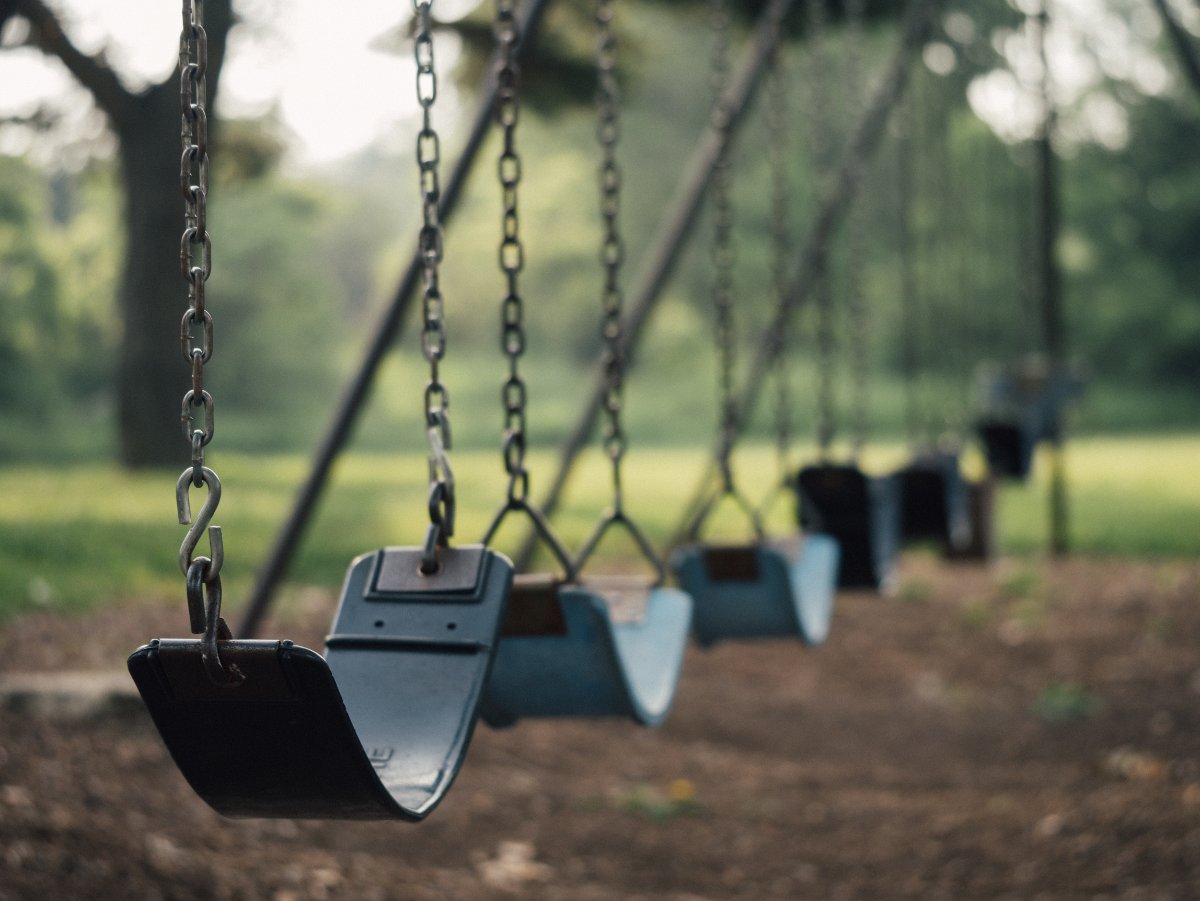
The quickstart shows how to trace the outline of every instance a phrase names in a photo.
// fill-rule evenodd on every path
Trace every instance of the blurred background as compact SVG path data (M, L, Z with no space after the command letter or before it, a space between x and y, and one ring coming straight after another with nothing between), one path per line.
M58 561L84 565L99 523L121 535L108 590L151 593L173 573L171 479L190 457L178 425L179 400L191 383L175 337L187 290L178 273L178 10L150 0L0 2L0 295L0 569L8 611L40 602L90 603ZM211 238L215 354L204 375L218 414L209 460L225 478L231 574L246 583L413 253L420 212L414 146L418 123L409 10L369 1L338 9L270 0L210 1ZM1113 508L1103 490L1132 459L1128 495L1160 512L1163 526L1114 532L1113 518L1079 517L1083 551L1173 553L1195 546L1176 524L1195 510L1186 476L1194 457L1200 365L1200 88L1193 76L1200 12L1191 2L1059 0L1047 33L1061 219L1056 243L1068 361L1088 386L1068 418L1080 505ZM944 5L913 66L907 92L868 166L853 212L864 252L852 267L846 227L830 239L832 294L860 285L869 313L861 344L840 319L828 375L846 440L856 378L867 382L867 452L895 453L926 431L971 447L982 366L1006 366L1045 351L1039 309L1037 140L1042 124L1042 73L1033 0ZM600 245L590 16L574 3L552 6L526 69L519 141L530 433L537 495L592 380L600 347ZM711 216L706 211L648 323L626 387L631 476L648 495L652 528L661 535L703 463L717 417L711 314ZM625 281L633 280L710 112L705 72L712 41L705 4L661 1L622 5L619 16ZM449 342L445 365L470 536L502 497L499 310L504 285L497 261L501 216L493 134L448 230L442 275ZM364 411L298 578L336 585L347 546L419 541L424 485L422 399L425 371L413 310ZM791 227L798 247L867 96L877 89L893 52L903 4L868 2L860 63L855 63L838 3L817 35L797 11L787 40L786 124ZM733 146L733 192L738 366L745 366L772 311L772 188L766 119L759 101ZM458 155L492 45L489 4L437 3L440 91L434 115L446 165ZM803 309L788 350L797 459L814 450L819 366L812 314ZM1002 504L1008 550L1041 547L1038 489L1025 487ZM770 467L771 409L761 403L749 433L747 470ZM604 500L602 467L583 479L579 529ZM734 58L748 49L754 3L735 21ZM910 149L909 199L899 190L902 142ZM1172 490L1148 496L1165 471Z

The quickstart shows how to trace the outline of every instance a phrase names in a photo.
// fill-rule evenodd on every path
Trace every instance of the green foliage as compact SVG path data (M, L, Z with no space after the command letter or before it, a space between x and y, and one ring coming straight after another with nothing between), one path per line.
M31 609L79 610L115 599L157 598L183 605L183 585L176 558L184 528L176 524L173 494L177 472L125 473L111 465L91 463L66 467L30 466L0 468L0 618ZM1194 558L1197 552L1195 525L1200 507L1200 482L1192 478L1200 437L1091 439L1076 444L1070 460L1073 549L1079 553ZM416 544L423 538L426 466L423 449L400 453L348 455L339 463L316 516L295 555L291 584L335 591L351 557L382 544ZM220 452L209 458L226 488L216 520L224 528L226 600L235 615L308 469L304 456L251 456ZM643 444L630 449L624 481L626 509L660 549L680 526L681 509L707 462L703 448L657 448ZM504 498L504 476L499 450L454 452L459 502L459 541L476 541ZM553 522L568 548L579 548L611 499L610 466L603 454L595 450L582 458ZM1045 548L1045 485L1035 483L1001 487L996 531L1005 555L1037 553ZM1029 567L1016 560L1010 576L1001 578L998 594L1016 603L1015 615L1028 626L1038 625L1046 601ZM744 446L735 458L736 476L755 502L770 489L757 477L774 472L774 450L768 443ZM632 545L617 538L605 543L598 567L628 566L634 562ZM884 471L904 455L902 445L873 447L863 463L871 471ZM535 497L542 493L553 463L552 450L530 453ZM793 527L793 506L786 496L773 506L767 527L784 532ZM983 603L965 603L961 617L965 627L986 620ZM506 529L499 550L510 553L516 548L517 532ZM1160 626L1149 624L1146 633L1156 635ZM1150 472L1134 463L1149 460Z
M105 406L109 374L109 354L120 331L109 315L121 241L114 237L116 225L114 195L107 180L91 170L73 178L63 175L52 177L20 159L0 156L0 310L0 420L0 457L63 458L86 448L92 453L104 453L109 442L94 434Z
M919 289L916 309L903 307L895 140L888 141L867 172L856 220L864 227L864 262L852 279L846 225L833 238L829 268L839 310L853 280L862 285L871 312L862 348L844 315L835 326L836 360L823 371L816 364L811 308L797 316L790 359L796 448L811 448L818 380L833 380L840 438L847 438L855 372L867 372L871 440L913 434L906 408L916 396L939 430L964 436L973 413L972 372L979 359L1010 360L1038 346L1039 329L1029 284L1031 167L1022 148L1003 146L962 100L971 77L996 65L992 30L1011 27L1018 14L1002 3L969 11L975 28L946 28L957 66L945 77L914 68L911 107L891 124L912 131L915 185L910 251ZM307 450L319 435L416 241L415 170L410 142L379 147L339 173L280 173L273 166L280 149L270 123L224 122L211 211L215 269L209 288L217 321L217 356L207 372L219 404L219 448L231 450ZM1200 273L1192 245L1200 223L1197 117L1176 95L1121 98L1131 116L1131 142L1121 150L1081 147L1062 166L1067 231L1060 252L1066 269L1072 352L1091 364L1089 397L1071 422L1073 433L1182 429L1200 416L1193 375L1200 370L1200 308L1193 295ZM94 456L110 449L110 360L124 325L113 318L120 208L109 171L51 176L20 160L0 161L0 353L0 459ZM548 78L575 99L525 108L518 142L523 158L520 210L526 262L521 285L526 302L530 427L536 444L550 447L574 421L599 355L600 286L597 154L590 102L590 24L575 5L555 10L544 33L567 68ZM702 3L622 6L622 223L626 247L625 288L633 285L710 109L703 69L712 43ZM711 443L716 412L711 316L711 221L702 216L635 354L627 395L631 445L703 446ZM443 279L450 340L446 363L456 437L462 447L495 448L501 424L498 393L504 365L496 342L503 281L496 265L501 219L492 138L447 233ZM830 111L820 135L837 152L844 147L855 107L846 93L846 39L835 17L826 37L826 69L814 78L803 39L789 46L788 148L795 244L810 226L822 186L813 166L816 102ZM755 110L733 148L739 379L771 313L770 173L762 111ZM358 447L418 449L422 439L418 410L425 372L412 315L358 429ZM875 82L894 45L893 4L869 4L879 23L867 33L867 82ZM905 329L917 336L919 376L909 384L901 377ZM773 417L765 393L753 421L752 438L769 436ZM444 158L453 158L457 132L445 123ZM528 70L530 97L539 96L535 69ZM490 39L476 22L480 49Z
M1169 98L1144 98L1130 108L1130 142L1120 151L1107 152L1095 147L1084 148L1070 164L1072 174L1067 201L1072 212L1072 238L1077 244L1068 278L1080 341L1097 360L1104 360L1106 374L1135 380L1142 385L1190 384L1200 369L1200 306L1194 287L1200 280L1200 263L1195 252L1196 235L1200 233L1200 163L1194 149L1200 142L1200 121L1193 110Z
M214 206L212 232L220 237L222 278L213 278L209 295L212 308L219 311L223 346L211 369L214 396L223 398L230 409L255 411L259 416L295 419L295 410L279 409L279 405L307 407L306 397L327 397L334 385L331 365L339 348L339 312L346 304L339 292L332 255L323 249L333 200L320 188L265 181L252 182Z
M33 168L17 159L0 156L0 311L0 357L5 361L0 373L0 406L26 415L39 412L51 401L58 386L55 376L60 346L65 330L58 298L60 287L48 237L37 225L47 217L48 193L44 182Z

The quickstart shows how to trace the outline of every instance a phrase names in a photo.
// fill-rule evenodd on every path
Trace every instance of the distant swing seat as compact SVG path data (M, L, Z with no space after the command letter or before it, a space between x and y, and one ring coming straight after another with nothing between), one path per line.
M239 670L244 679L237 685L216 685L208 678L199 640L157 640L137 650L129 659L129 670L172 757L194 790L219 813L233 817L257 817L421 820L434 809L454 781L472 735L511 585L512 569L507 559L478 545L439 550L439 572L421 575L422 548L390 548L365 554L351 563L324 656L286 641L220 641L221 665Z
M664 720L672 704L683 661L692 612L691 599L682 591L664 587L649 587L643 579L614 576L589 578L582 584L568 584L549 576L517 576L484 696L481 717L492 727L506 727L525 717L628 717L645 726L657 726Z
M1000 478L1025 480L1030 475L1033 454L1037 439L1033 429L1013 419L980 419L976 428L989 473Z
M798 517L802 528L832 536L840 545L839 587L884 590L890 587L900 536L900 483L895 476L868 477L853 464L818 464L800 469L796 482L799 499Z
M1013 372L986 372L982 380L983 407L990 412L978 421L976 428L990 472L997 477L1026 480L1031 470L1034 451L1039 442L1059 440L1061 412L1064 407L1083 393L1084 383L1078 374L1068 371L1051 371L1043 362L1026 361Z
M791 541L763 542L741 545L691 545L680 549L672 556L672 567L682 588L694 598L693 632L699 645L707 647L721 640L793 636L812 646L824 642L828 635L835 601L839 555L838 542L830 535L812 534Z
M939 451L920 453L906 466L897 473L900 485L901 527L901 542L936 541L948 549L965 545L970 537L971 528L968 500L968 487L960 472L956 454Z
M944 550L944 555L947 559L955 561L987 561L995 556L994 493L995 482L988 477L975 481L967 482L968 533L965 540L957 545L947 546Z

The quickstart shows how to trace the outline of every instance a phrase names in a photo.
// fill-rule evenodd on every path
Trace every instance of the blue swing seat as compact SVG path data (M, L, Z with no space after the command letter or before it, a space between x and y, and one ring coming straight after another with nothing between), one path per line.
M549 576L517 576L481 708L481 717L492 727L510 726L523 717L583 717L626 716L645 726L657 726L665 719L675 695L692 616L692 600L682 591L664 587L648 587L644 579L613 577L588 578L583 584L564 583Z
M1062 411L1069 403L1082 395L1085 383L1078 374L1065 370L1056 371L1035 357L1009 370L991 370L981 373L982 406L987 413L977 422L976 428L990 472L994 476L1024 480L1030 474L1035 447L1042 442L1056 442L1060 439Z
M708 647L720 640L788 636L798 637L808 645L818 645L827 638L834 605L839 553L837 540L826 534L811 534L799 540L739 545L691 545L680 549L672 556L672 567L681 586L694 600L693 632L699 645Z
M819 464L803 468L798 474L796 484L799 497L798 517L802 528L834 536L840 547L838 587L886 590L891 587L900 533L900 486L896 476L869 477L852 464Z

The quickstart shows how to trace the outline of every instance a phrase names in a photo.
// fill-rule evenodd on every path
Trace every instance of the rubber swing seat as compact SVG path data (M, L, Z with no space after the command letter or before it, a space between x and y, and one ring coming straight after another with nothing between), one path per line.
M1037 437L1033 430L1020 423L997 419L985 419L977 423L976 427L989 472L998 477L1023 480L1029 476Z
M960 472L957 455L940 451L919 454L897 473L900 482L901 510L901 542L937 541L950 550L965 546L970 540L971 532L968 487Z
M799 499L798 517L802 529L832 535L840 545L839 587L887 590L891 587L900 534L900 484L895 476L867 476L854 464L819 464L800 469L796 482Z
M828 534L811 534L795 540L734 545L692 545L679 549L672 557L671 565L682 588L694 599L693 633L699 645L708 647L721 640L792 636L812 646L822 643L828 636L835 601L839 556L838 541Z
M192 788L219 813L233 817L257 817L421 820L437 806L455 779L471 738L512 580L512 566L506 558L478 545L440 550L440 571L430 576L420 574L421 548L389 548L362 555L350 564L325 657L287 641L221 641L221 665L237 668L245 678L235 686L217 685L208 679L198 640L163 639L141 647L129 659L129 670L169 751Z
M692 600L683 591L665 587L649 587L643 579L618 577L591 577L578 585L543 576L518 576L483 699L481 717L492 727L507 727L524 717L628 717L645 726L661 725L672 704L681 670L692 614Z

